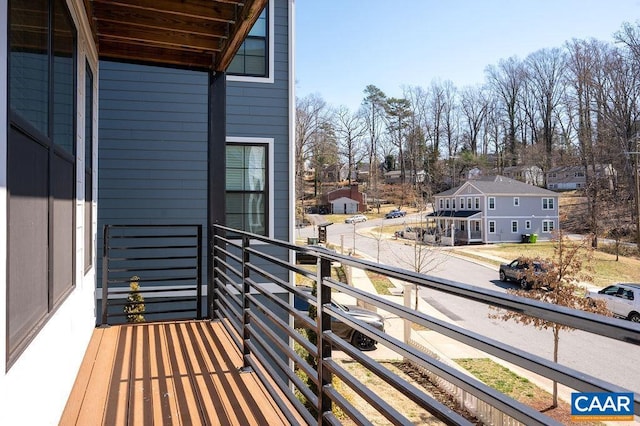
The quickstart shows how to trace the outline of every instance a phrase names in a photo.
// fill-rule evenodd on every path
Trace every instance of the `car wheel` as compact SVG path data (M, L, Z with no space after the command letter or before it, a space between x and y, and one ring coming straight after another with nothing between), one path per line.
M632 312L629 316L628 319L633 322L640 323L640 314L636 312Z
M591 298L587 298L587 302L590 307L595 307L596 305L596 301Z
M370 350L374 349L376 342L372 339L365 335L357 331L355 331L352 337L351 342L352 345L361 350Z
M499 277L500 281L505 282L509 281L508 280L504 271L500 270L499 275Z
M524 290L529 290L531 287L529 283L524 278L519 281L520 287Z

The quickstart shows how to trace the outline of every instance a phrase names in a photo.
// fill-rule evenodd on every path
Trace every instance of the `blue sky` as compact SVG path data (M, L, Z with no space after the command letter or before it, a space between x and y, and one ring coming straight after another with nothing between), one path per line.
M332 106L344 105L353 110L359 108L365 86L375 84L389 96L402 97L402 86L413 85L427 88L433 79L450 80L458 87L483 83L485 67L512 56L523 59L530 53L543 48L560 47L568 40L593 38L613 42L613 34L626 22L636 23L640 18L640 0L296 0L296 95L300 97L317 92Z

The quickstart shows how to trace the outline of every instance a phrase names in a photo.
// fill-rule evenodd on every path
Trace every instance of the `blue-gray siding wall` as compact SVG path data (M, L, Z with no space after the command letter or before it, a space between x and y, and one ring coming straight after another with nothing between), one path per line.
M101 61L99 76L98 231L98 257L102 255L101 231L105 224L203 224L206 231L207 203L207 104L208 73L122 63ZM249 137L272 138L274 142L274 186L271 190L274 215L268 219L274 222L274 238L289 240L289 142L288 1L278 0L275 8L274 83L252 83L232 81L227 82L227 135L231 137Z
M290 168L289 159L289 91L288 0L280 0L275 2L274 13L276 18L274 44L275 53L274 62L274 82L266 84L228 81L227 86L227 135L233 137L274 137L274 189L272 201L275 215L269 219L274 221L274 238L288 240L290 219L288 187L293 172Z

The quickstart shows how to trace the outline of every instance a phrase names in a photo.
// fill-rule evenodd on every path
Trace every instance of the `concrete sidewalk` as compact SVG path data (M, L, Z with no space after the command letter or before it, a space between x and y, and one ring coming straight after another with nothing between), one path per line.
M420 330L410 329L412 340L429 351L439 360L471 376L469 372L458 365L454 360L462 358L489 358L512 371L516 374L527 379L547 392L552 393L552 381L536 374L478 350L432 330ZM385 331L391 336L404 342L404 321L391 313L376 309L385 319ZM361 290L378 295L365 271L360 269L352 268L351 275L351 285ZM418 298L418 310L431 317L450 323L455 323L429 304L422 298ZM379 344L375 350L366 354L377 360L400 360L401 356L389 349ZM357 301L351 296L338 293L333 296L336 301L345 305L357 305ZM559 384L559 399L570 403L572 390ZM383 298L399 304L404 305L404 295L382 296ZM397 289L403 289L404 283L391 279ZM414 294L412 291L410 304L414 303Z

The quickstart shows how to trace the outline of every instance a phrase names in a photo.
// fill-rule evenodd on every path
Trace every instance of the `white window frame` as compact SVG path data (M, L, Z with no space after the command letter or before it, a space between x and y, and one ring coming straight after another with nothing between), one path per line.
M555 199L552 197L544 197L546 198L542 198L542 209L545 210L555 210ZM551 207L548 206L552 205L551 206Z
M554 231L555 226L555 222L552 220L543 220L542 223L542 232L545 233L550 233Z
M226 139L226 144L249 144L258 145L260 144L267 145L267 160L268 174L267 178L268 182L268 191L267 195L268 203L268 216L267 220L268 222L267 237L274 238L274 220L275 222L274 212L274 138L250 137L237 137L228 136Z
M450 199L448 198L446 199L445 200L445 205L447 210L451 209L450 208Z
M512 220L511 223L511 232L513 233L517 233L518 231L518 221L516 220Z
M454 196L452 199L452 210L456 210L456 199Z
M275 38L274 29L275 16L274 5L275 1L268 1L268 17L267 21L268 29L267 28L268 35L267 58L268 62L267 67L267 77L244 76L238 75L226 75L226 80L232 82L244 82L257 83L274 84L274 60L275 52L274 45L275 47L274 38Z
M488 233L491 234L495 234L496 232L496 221L492 220L488 221Z
M479 197L475 197L474 201L475 205L475 210L479 210L480 208L480 199Z
M530 230L531 228L531 220L526 220L525 223L525 229Z
M496 205L496 201L495 197L488 197L487 201L487 205L489 210L495 210Z
M467 208L468 210L472 210L472 199L473 198L469 197L467 199Z
M520 205L520 197L513 197L513 203L514 207L519 207Z
M439 210L444 210L444 200L443 198L439 198Z

